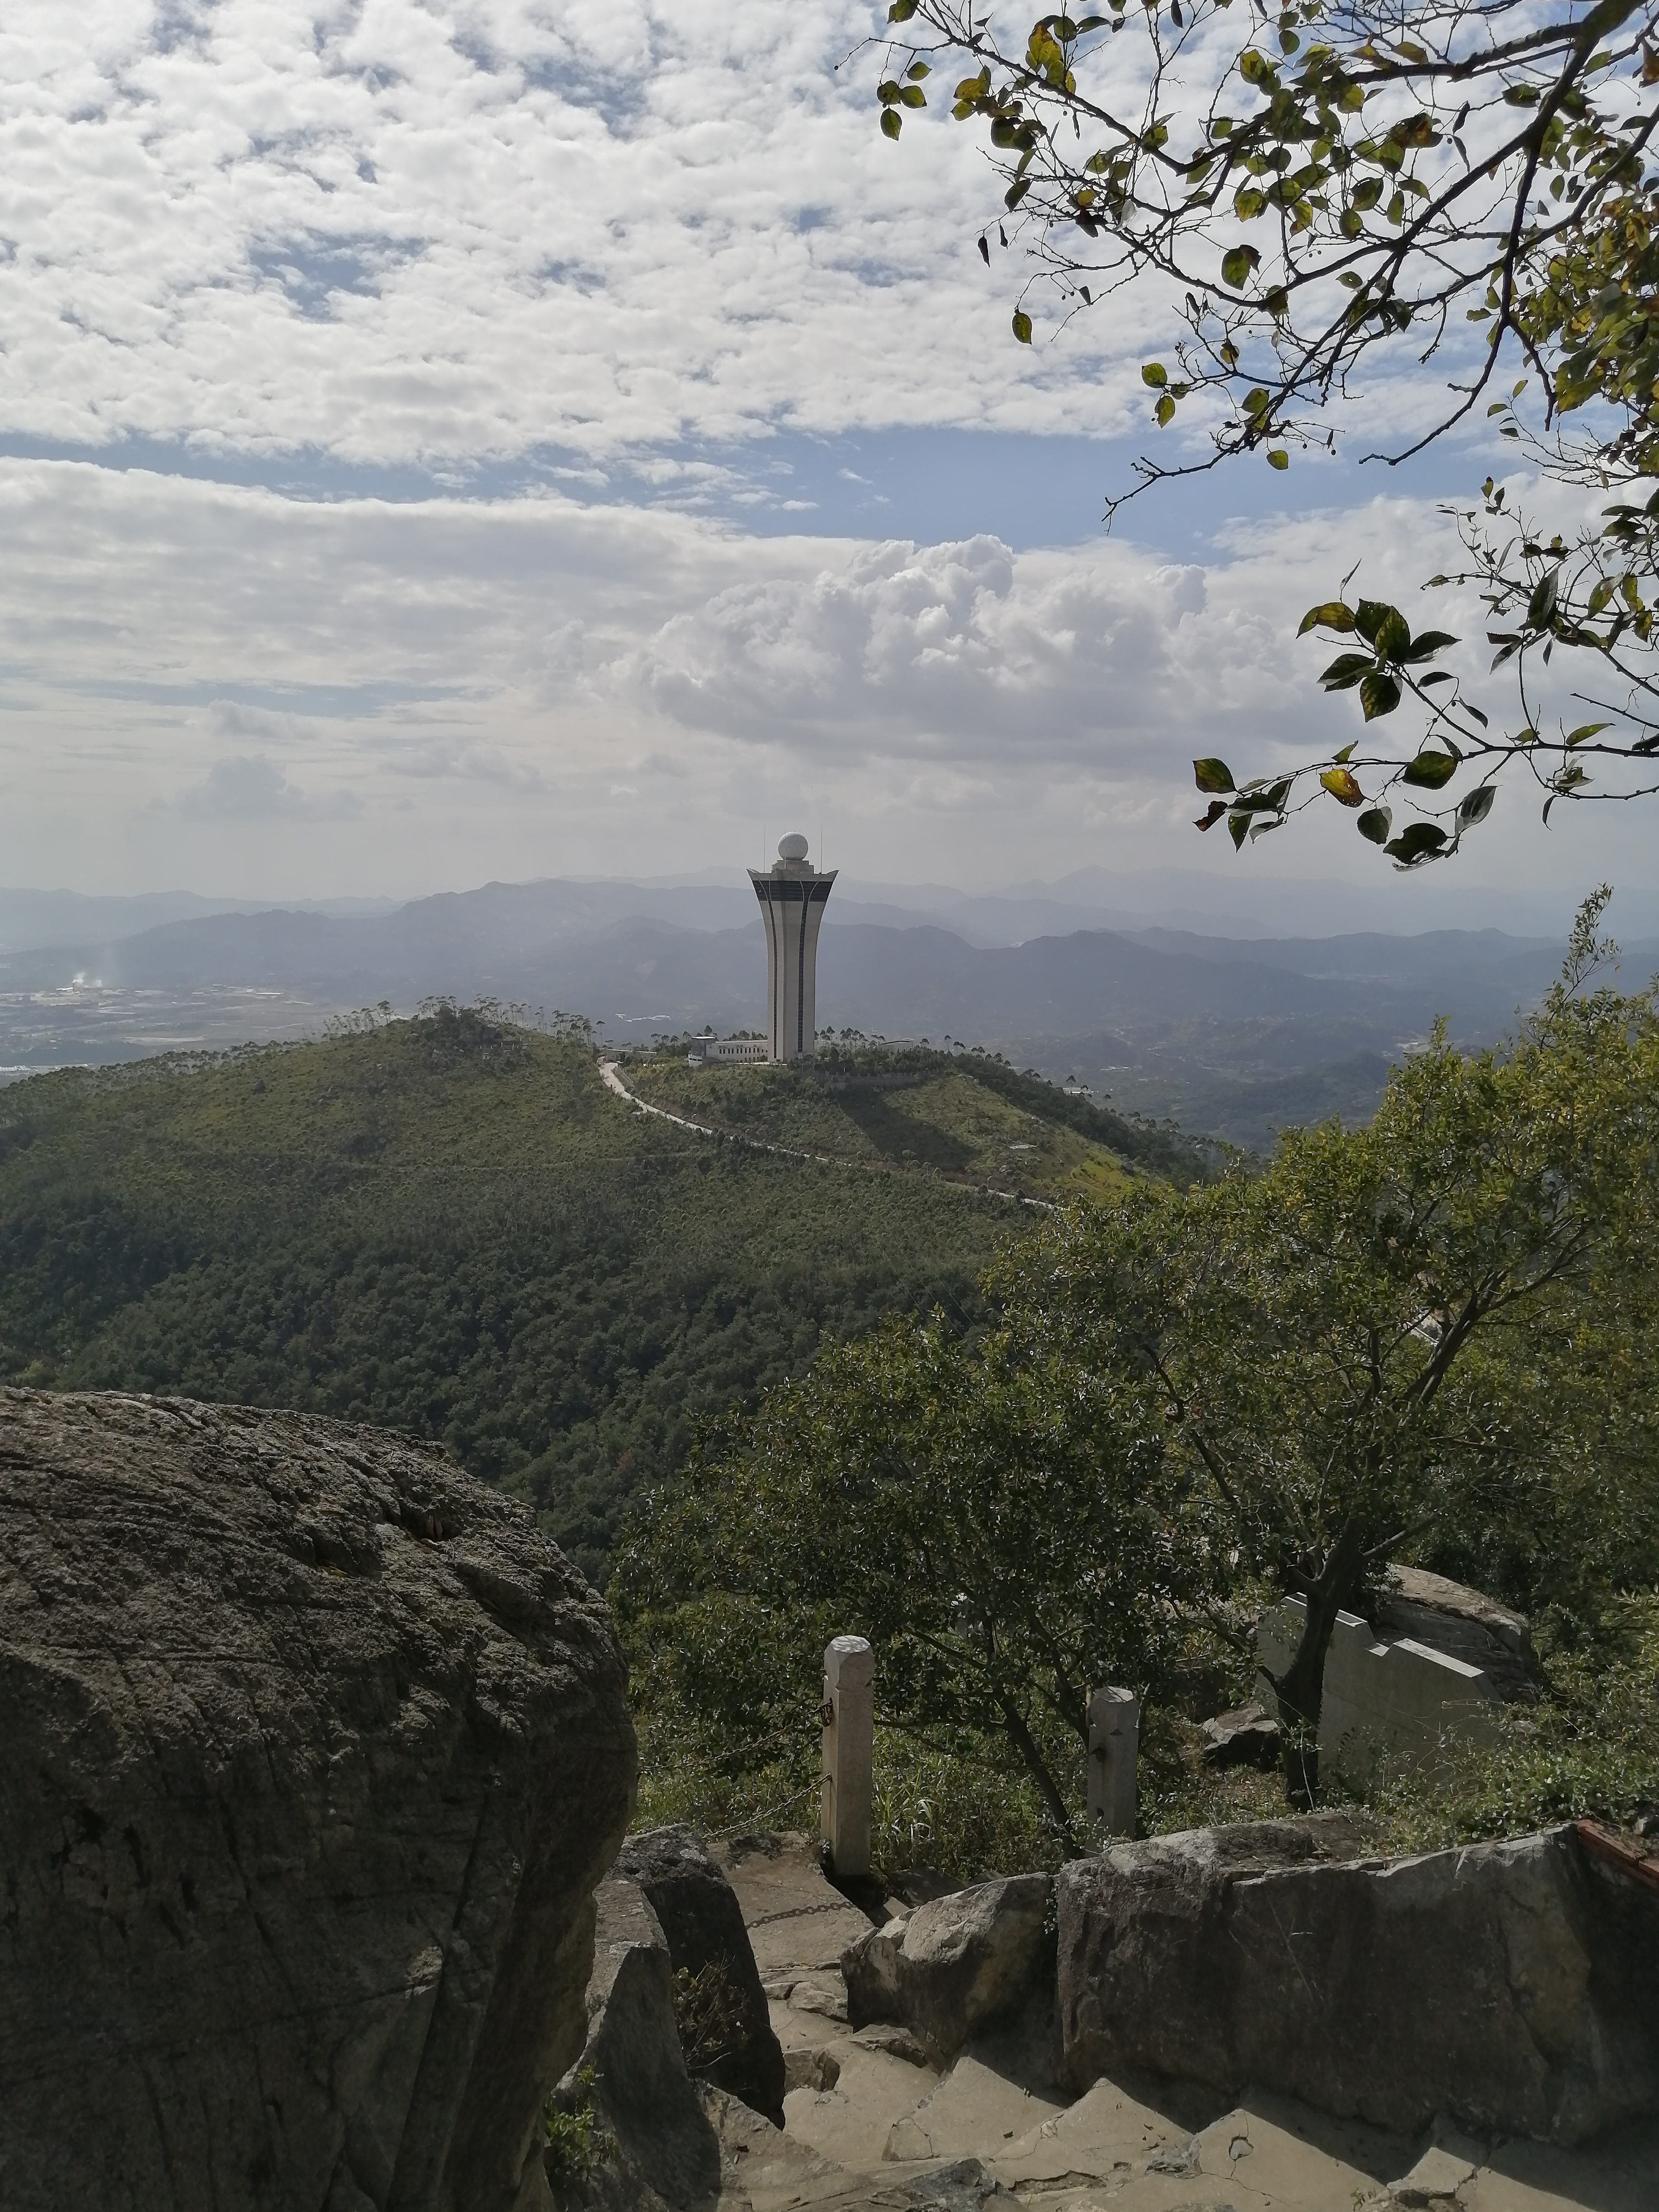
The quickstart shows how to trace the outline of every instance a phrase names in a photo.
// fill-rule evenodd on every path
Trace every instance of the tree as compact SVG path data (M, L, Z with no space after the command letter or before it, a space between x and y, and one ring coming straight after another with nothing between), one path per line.
M1523 1462L1502 1357L1475 1354L1562 1332L1570 1304L1613 1249L1650 1270L1659 1174L1659 1000L1582 988L1601 956L1593 930L1605 890L1581 914L1564 978L1509 1051L1462 1059L1441 1036L1395 1074L1370 1127L1346 1132L1336 1124L1290 1133L1259 1177L1241 1170L1182 1194L1146 1188L1111 1208L1073 1210L1006 1260L991 1283L1027 1334L1038 1335L1082 1374L1148 1377L1162 1397L1164 1486L1184 1496L1236 1572L1304 1601L1304 1626L1288 1668L1275 1681L1292 1796L1314 1798L1324 1662L1338 1610L1353 1607L1385 1561L1468 1519L1471 1492L1519 1509Z
M1357 372L1403 373L1408 390L1439 360L1455 380L1431 415L1409 404L1387 461L1404 460L1480 406L1554 478L1627 493L1567 537L1516 518L1490 477L1479 504L1457 511L1465 563L1431 582L1479 584L1498 657L1518 682L1519 719L1499 726L1441 660L1457 639L1413 628L1395 607L1335 592L1302 623L1350 641L1323 672L1327 689L1356 690L1368 732L1411 701L1422 730L1403 745L1357 739L1282 775L1237 780L1218 758L1195 763L1206 830L1224 818L1240 848L1325 795L1355 811L1360 833L1407 868L1449 855L1486 815L1504 773L1531 775L1545 803L1659 792L1659 685L1650 660L1659 572L1659 493L1643 497L1642 481L1659 474L1658 174L1652 168L1659 9L1624 0L1522 11L1510 0L1421 0L1385 7L1340 0L1287 0L1278 14L1225 0L1106 0L1105 13L1043 15L1012 45L967 0L891 0L887 65L878 89L883 131L896 139L936 66L961 67L951 114L986 130L1004 210L977 240L988 264L1012 227L1036 261L1012 315L1015 339L1033 343L1044 291L1063 322L1138 283L1158 292L1179 331L1171 357L1141 368L1158 427L1195 414L1211 441L1207 458L1168 465L1147 459L1108 512L1152 484L1250 453L1286 470L1293 450L1346 440ZM1589 671L1580 707L1550 716L1538 685L1559 647ZM1542 421L1533 429L1516 410L1528 377L1539 379ZM1376 436L1376 398L1366 394L1364 437ZM1394 802L1416 809L1395 835Z
M1656 1381L1652 1285L1659 1257L1659 986L1631 998L1589 985L1610 947L1594 935L1604 891L1581 915L1561 982L1509 1048L1464 1060L1441 1036L1396 1073L1370 1127L1293 1131L1266 1168L1185 1188L1141 1180L1110 1205L1079 1201L1008 1249L985 1279L997 1320L976 1342L913 1320L830 1352L701 1453L684 1483L654 1498L626 1546L612 1591L648 1684L733 1757L810 1730L823 1643L851 1629L873 1641L883 1717L906 1728L942 1723L1003 1737L1024 1764L1068 1841L1073 1809L1049 1743L1085 1744L1087 1692L1107 1680L1153 1687L1194 1621L1229 1629L1223 1598L1279 1594L1304 1601L1304 1633L1276 1688L1292 1797L1315 1797L1324 1662L1337 1611L1359 1604L1387 1560L1413 1556L1474 1566L1555 1545L1566 1560L1545 1569L1557 1593L1659 1571L1659 1468L1650 1416Z
M749 1750L814 1725L822 1650L834 1633L862 1632L878 1647L877 1708L885 1723L917 1730L940 1724L1005 1741L1031 1777L1068 1846L1074 1812L1050 1747L1056 1735L1086 1748L1089 1692L1108 1680L1144 1686L1158 1674L1207 1573L1177 1498L1160 1486L1164 1456L1159 1411L1142 1376L1079 1369L1024 1329L1018 1316L973 1346L951 1336L941 1319L892 1324L870 1339L834 1349L696 1460L683 1484L652 1500L624 1547L610 1594L656 1698L666 1698L717 1742Z

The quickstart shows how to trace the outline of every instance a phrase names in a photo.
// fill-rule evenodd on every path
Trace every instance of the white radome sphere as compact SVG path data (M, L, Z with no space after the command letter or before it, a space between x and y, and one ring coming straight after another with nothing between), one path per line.
M805 835L797 832L787 834L781 839L777 848L780 859L791 861L805 860L808 853L808 839Z

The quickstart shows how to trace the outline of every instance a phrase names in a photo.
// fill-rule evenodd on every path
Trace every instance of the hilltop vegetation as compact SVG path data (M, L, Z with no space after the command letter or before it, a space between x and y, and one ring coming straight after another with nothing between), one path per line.
M929 1170L948 1180L1045 1200L1116 1194L1136 1175L1152 1174L1185 1182L1202 1170L1200 1152L1169 1127L1127 1119L982 1052L953 1054L922 1047L896 1048L832 1048L812 1064L689 1066L683 1054L637 1060L628 1079L642 1099L734 1134L839 1159Z
M699 1137L635 1112L605 1089L586 1043L443 1008L434 1014L306 1044L39 1076L0 1091L0 1377L50 1387L128 1389L301 1408L406 1430L444 1443L465 1466L535 1503L560 1542L600 1577L626 1500L681 1464L695 1423L805 1369L820 1343L860 1336L887 1315L939 1307L965 1332L982 1316L976 1278L1018 1217L1009 1204L923 1174L804 1162ZM946 1085L953 1114L966 1115L976 1085L959 1073ZM918 1158L939 1148L911 1105ZM1042 1124L1031 1141L1052 1149L1072 1136Z

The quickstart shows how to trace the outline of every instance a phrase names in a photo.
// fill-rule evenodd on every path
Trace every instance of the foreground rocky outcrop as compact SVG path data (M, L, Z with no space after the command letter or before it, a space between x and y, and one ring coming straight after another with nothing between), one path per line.
M183 1401L0 1391L0 1856L8 1888L0 1934L0 2199L10 2212L59 2212L70 2204L174 2212L211 2207L504 2212L544 2203L542 2099L581 2046L595 1887L627 1823L635 1764L623 1666L601 1602L519 1508L482 1487L433 1449L334 1422Z
M768 2002L737 1895L696 1832L685 1825L675 1825L629 1837L617 1857L615 1874L638 1884L662 1929L674 1975L687 1975L696 1986L692 2007L706 2023L703 2045L686 2051L692 2071L781 2126L786 2075L783 2053L769 2017Z
M579 2057L554 2090L550 2110L574 2118L590 2113L602 2133L590 2130L587 2159L562 2158L557 2135L545 2154L548 2177L558 2212L682 2212L719 2194L720 2177L720 2144L687 2069L676 2026L671 1954L659 1919L638 1883L615 1875L599 1887L592 1972L586 1992L586 2038Z
M1393 1862L1352 1857L1352 1844L1313 1823L1285 1822L1202 1831L1126 1844L1064 1868L1057 1877L1059 2075L1073 2093L1127 2067L1233 2090L1249 2082L1298 2097L1322 2112L1410 2133L1442 2112L1476 2131L1577 2142L1659 2106L1659 1899L1587 1857L1572 1828Z

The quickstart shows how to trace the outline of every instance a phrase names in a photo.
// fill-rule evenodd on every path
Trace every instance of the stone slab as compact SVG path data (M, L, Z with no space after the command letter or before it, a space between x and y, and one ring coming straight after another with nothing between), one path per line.
M838 1969L842 1952L869 1930L872 1922L827 1881L814 1844L802 1833L739 1837L710 1846L710 1855L723 1869L737 1896L768 1996L787 1995L787 1975Z
M885 2160L952 2160L973 2154L988 2161L1009 2154L1015 2142L1035 2136L1045 2121L1058 2118L1065 2108L1060 2102L1038 2095L994 2071L971 2055L964 2055L892 2128L883 2155Z

